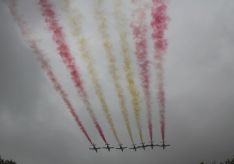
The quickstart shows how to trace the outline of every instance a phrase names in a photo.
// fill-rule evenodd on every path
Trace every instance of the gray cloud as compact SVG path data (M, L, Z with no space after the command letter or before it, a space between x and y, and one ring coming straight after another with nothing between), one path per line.
M13 158L20 164L41 163L45 164L58 163L80 163L84 164L97 163L148 163L152 162L163 164L175 163L188 164L196 164L203 160L209 161L214 159L221 160L234 154L234 129L233 125L234 107L233 101L234 97L234 55L234 31L233 27L234 1L225 0L221 1L216 0L198 1L186 0L174 1L170 0L168 11L171 19L167 34L169 46L165 59L167 107L166 115L167 121L167 142L173 146L165 151L158 150L154 151L143 151L122 153L115 151L108 153L104 151L96 154L87 150L88 144L69 114L59 96L54 90L36 60L34 55L24 42L15 23L9 13L4 3L0 0L0 18L1 22L0 31L0 137L0 154L7 158ZM83 109L83 104L78 98L64 66L56 56L55 49L34 1L21 0L19 10L30 22L36 34L40 35L43 40L42 47L44 51L48 53L56 72L68 93L89 132L97 143L101 144L99 137L89 120L87 113ZM95 22L93 16L93 3L81 1L79 7L86 16L84 33L89 39L96 67L105 90L105 95L110 97L109 104L119 131L124 141L129 142L117 104L116 94L108 91L112 89L111 79L106 68L106 60L102 60L104 51L100 47L99 36L95 28ZM95 94L93 87L86 70L86 64L76 55L77 61L80 67L90 97ZM115 142L102 114L98 100L94 97L92 103L103 126L111 143ZM114 28L109 30L113 35L112 39L119 63L118 67L121 71L122 62L117 37L117 33ZM72 40L61 10L59 15L69 37L68 41L74 55L79 53ZM160 142L157 101L154 105L154 119L156 131L156 142ZM135 133L135 123L131 112L132 125ZM156 83L154 70L152 71L153 83ZM53 1L59 11L60 3ZM129 96L125 98L131 108ZM105 5L107 9L111 5L111 1ZM126 82L122 80L122 84L126 87ZM141 107L145 108L144 99ZM152 42L150 50L152 56ZM152 92L156 88L152 86ZM152 94L156 100L155 93ZM112 18L111 13L108 18ZM121 75L121 79L125 76Z

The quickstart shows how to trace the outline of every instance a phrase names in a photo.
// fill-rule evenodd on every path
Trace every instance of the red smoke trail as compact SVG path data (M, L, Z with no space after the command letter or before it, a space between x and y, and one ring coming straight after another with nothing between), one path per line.
M71 113L77 124L80 128L81 130L84 134L90 143L90 144L94 144L93 143L87 132L78 116L76 113L74 108L68 98L68 96L66 92L63 89L61 85L58 81L53 72L47 60L46 61L42 53L38 48L36 44L37 43L31 42L31 44L30 46L33 50L35 54L37 54L38 58L41 63L42 67L46 72L49 78L53 84L55 89L59 93L62 98L64 102L67 106L69 110L70 114Z
M169 19L166 12L167 10L167 6L165 0L152 0L153 4L152 9L152 18L151 25L153 29L153 32L152 37L154 40L154 45L156 53L155 52L156 65L157 69L158 89L159 110L160 112L160 125L162 141L164 142L165 138L165 101L164 82L164 74L163 59L163 55L164 55L167 48L167 41L165 38L165 30L167 29L168 19Z
M87 132L78 116L75 111L75 110L68 98L68 96L66 92L64 90L62 86L59 82L54 73L48 61L45 57L45 54L38 48L36 40L33 39L32 36L31 32L24 21L20 18L16 12L16 3L15 1L11 1L11 3L9 6L11 13L20 28L22 34L29 45L30 47L36 55L43 69L47 74L48 77L52 83L55 89L60 95L67 107L69 111L72 115L78 126L86 137L87 139L90 143L91 144L93 143Z
M107 143L106 139L100 125L99 124L91 108L91 106L86 93L83 86L83 82L81 80L80 74L75 64L75 61L65 40L64 34L63 30L58 21L52 6L48 0L39 0L39 4L41 8L42 14L44 17L45 21L47 24L49 29L53 34L53 39L56 44L57 44L57 48L58 52L64 63L67 67L70 73L72 79L78 92L86 105L87 109L88 110L95 125L101 137L105 143Z
M136 54L140 71L141 82L143 87L145 98L146 96L147 111L148 125L150 140L152 142L153 135L152 126L152 113L151 100L149 84L150 84L149 69L149 65L147 47L147 38L146 36L147 32L146 21L145 23L146 16L146 12L145 14L146 7L141 5L140 1L132 0L133 4L137 5L137 8L134 12L134 19L131 25L133 32L134 39L136 47Z

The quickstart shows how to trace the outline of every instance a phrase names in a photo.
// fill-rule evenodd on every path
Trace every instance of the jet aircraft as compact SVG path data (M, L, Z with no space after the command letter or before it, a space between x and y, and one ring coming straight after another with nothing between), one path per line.
M135 147L137 146L134 144L132 145L134 146L128 149L131 149L136 151L139 147Z
M110 144L106 143L106 147L102 147L103 149L107 149L109 151L115 147L110 147Z
M118 148L114 148L117 149L118 149L122 151L123 153L124 149L128 148L127 147L123 147L123 145L121 143Z
M163 143L160 145L157 144L156 146L164 148L163 149L163 150L167 147L171 146L172 145L165 144L163 140Z
M155 149L153 148L157 145L153 144L153 140L149 145L146 145L146 147L151 147L151 149Z
M89 150L93 150L97 153L99 149L102 149L100 147L96 147L96 145L94 144L91 145L94 147L89 148Z
M147 146L148 148L147 144L146 146L144 142L142 142L140 147L139 145L138 148L142 148L144 151L146 148Z

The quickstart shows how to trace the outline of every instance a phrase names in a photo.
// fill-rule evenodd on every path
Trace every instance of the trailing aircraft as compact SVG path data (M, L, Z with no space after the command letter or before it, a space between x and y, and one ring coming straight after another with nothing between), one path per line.
M144 142L142 142L140 147L139 145L138 148L142 148L144 151L146 149L147 145L146 146Z
M153 144L153 140L149 145L146 145L146 147L151 147L151 149L155 149L153 148L157 145Z
M109 151L115 147L110 147L110 144L106 143L106 147L102 147L103 149L107 149Z
M160 145L157 144L156 146L164 148L163 149L163 150L167 147L171 146L172 145L165 144L163 140L163 143Z
M131 149L136 151L139 147L135 147L137 146L134 144L132 145L134 146L128 149Z
M121 143L118 148L114 148L117 149L118 149L122 151L123 153L123 150L127 148L128 147L123 147Z
M91 145L94 147L89 148L89 150L93 150L97 153L99 149L102 149L100 147L96 147L96 145L94 144Z

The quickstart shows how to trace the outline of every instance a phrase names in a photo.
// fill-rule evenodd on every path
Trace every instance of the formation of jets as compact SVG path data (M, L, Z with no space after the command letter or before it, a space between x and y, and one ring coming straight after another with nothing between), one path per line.
M164 150L165 148L170 146L169 144L165 144L163 140L162 144L155 144L152 142L149 143L151 144L146 145L144 142L142 143L138 146L135 144L132 145L132 147L126 147L121 144L120 143L119 147L114 147L109 145L111 144L106 143L105 145L107 146L103 147L96 147L96 145L94 144L90 145L93 146L88 149L91 150L92 150L96 152L97 153L99 149L104 149L109 151L109 153L111 149L121 150L122 152L126 149L128 149L136 151L139 149L147 150L146 149L147 147L151 147L149 148L154 149L154 147L160 147Z

